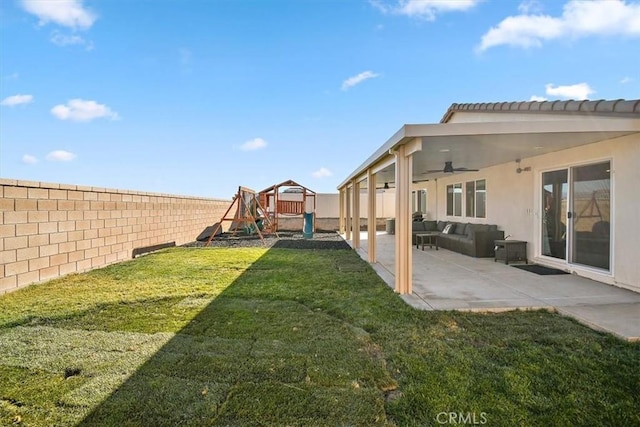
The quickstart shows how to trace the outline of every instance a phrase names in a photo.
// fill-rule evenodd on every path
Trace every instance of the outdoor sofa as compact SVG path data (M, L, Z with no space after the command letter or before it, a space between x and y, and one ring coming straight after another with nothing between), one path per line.
M445 221L424 220L412 222L412 243L416 245L416 235L421 233L438 232L438 245L439 247L474 257L494 257L494 251L495 241L504 239L504 231L496 229L498 225L464 223ZM449 233L444 233L446 228ZM451 227L447 228L450 223Z

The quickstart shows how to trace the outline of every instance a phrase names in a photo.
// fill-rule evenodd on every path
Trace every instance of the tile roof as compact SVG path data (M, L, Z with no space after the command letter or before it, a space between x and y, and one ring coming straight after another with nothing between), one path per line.
M443 117L440 123L445 123L449 121L454 113L461 112L513 112L566 114L611 115L631 117L640 117L640 99L630 100L619 99L617 100L588 100L578 101L574 100L560 101L536 101L514 102L478 103L455 103L451 105Z

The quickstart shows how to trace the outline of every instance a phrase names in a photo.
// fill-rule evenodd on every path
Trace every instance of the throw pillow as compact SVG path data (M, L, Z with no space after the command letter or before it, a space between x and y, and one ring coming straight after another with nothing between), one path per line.
M425 227L425 231L431 231L429 232L437 231L437 221L430 220L426 220L424 221L423 222Z
M447 224L443 230L442 233L445 234L451 234L453 230L453 224Z

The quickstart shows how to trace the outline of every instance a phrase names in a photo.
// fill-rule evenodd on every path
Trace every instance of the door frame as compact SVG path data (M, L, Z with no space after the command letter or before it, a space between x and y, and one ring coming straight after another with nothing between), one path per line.
M533 217L533 225L535 249L534 255L538 263L565 270L606 283L614 284L615 270L615 231L616 227L615 216L615 169L613 156L586 159L569 163L561 163L551 166L536 169L534 183L535 187L534 194L534 203L535 209ZM572 193L573 175L572 168L600 163L608 161L610 165L610 227L609 270L571 262L571 251L574 244L570 226L567 220L567 239L565 259L555 258L542 254L543 243L542 238L542 211L544 207L542 183L543 179L543 173L566 169L568 174L567 205L568 212L573 209L573 197Z

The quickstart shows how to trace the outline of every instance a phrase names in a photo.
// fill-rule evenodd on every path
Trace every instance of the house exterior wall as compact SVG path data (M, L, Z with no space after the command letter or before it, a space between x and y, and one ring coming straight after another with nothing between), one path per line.
M0 294L32 284L72 273L87 271L131 258L133 249L173 241L178 245L194 241L200 232L223 216L232 201L79 186L0 179Z
M611 185L611 218L612 262L610 274L590 268L573 265L568 266L574 273L600 281L635 290L640 292L640 264L637 260L637 240L640 233L640 136L632 135L529 158L521 159L521 167L531 167L532 171L516 173L517 165L515 161L474 172L455 174L424 183L428 193L428 213L430 218L462 222L496 224L514 239L527 241L528 258L544 264L567 267L565 263L540 257L541 214L542 210L541 181L542 172L557 169L609 160L612 162ZM446 185L460 183L478 179L487 179L487 218L465 218L463 202L463 217L446 216Z

